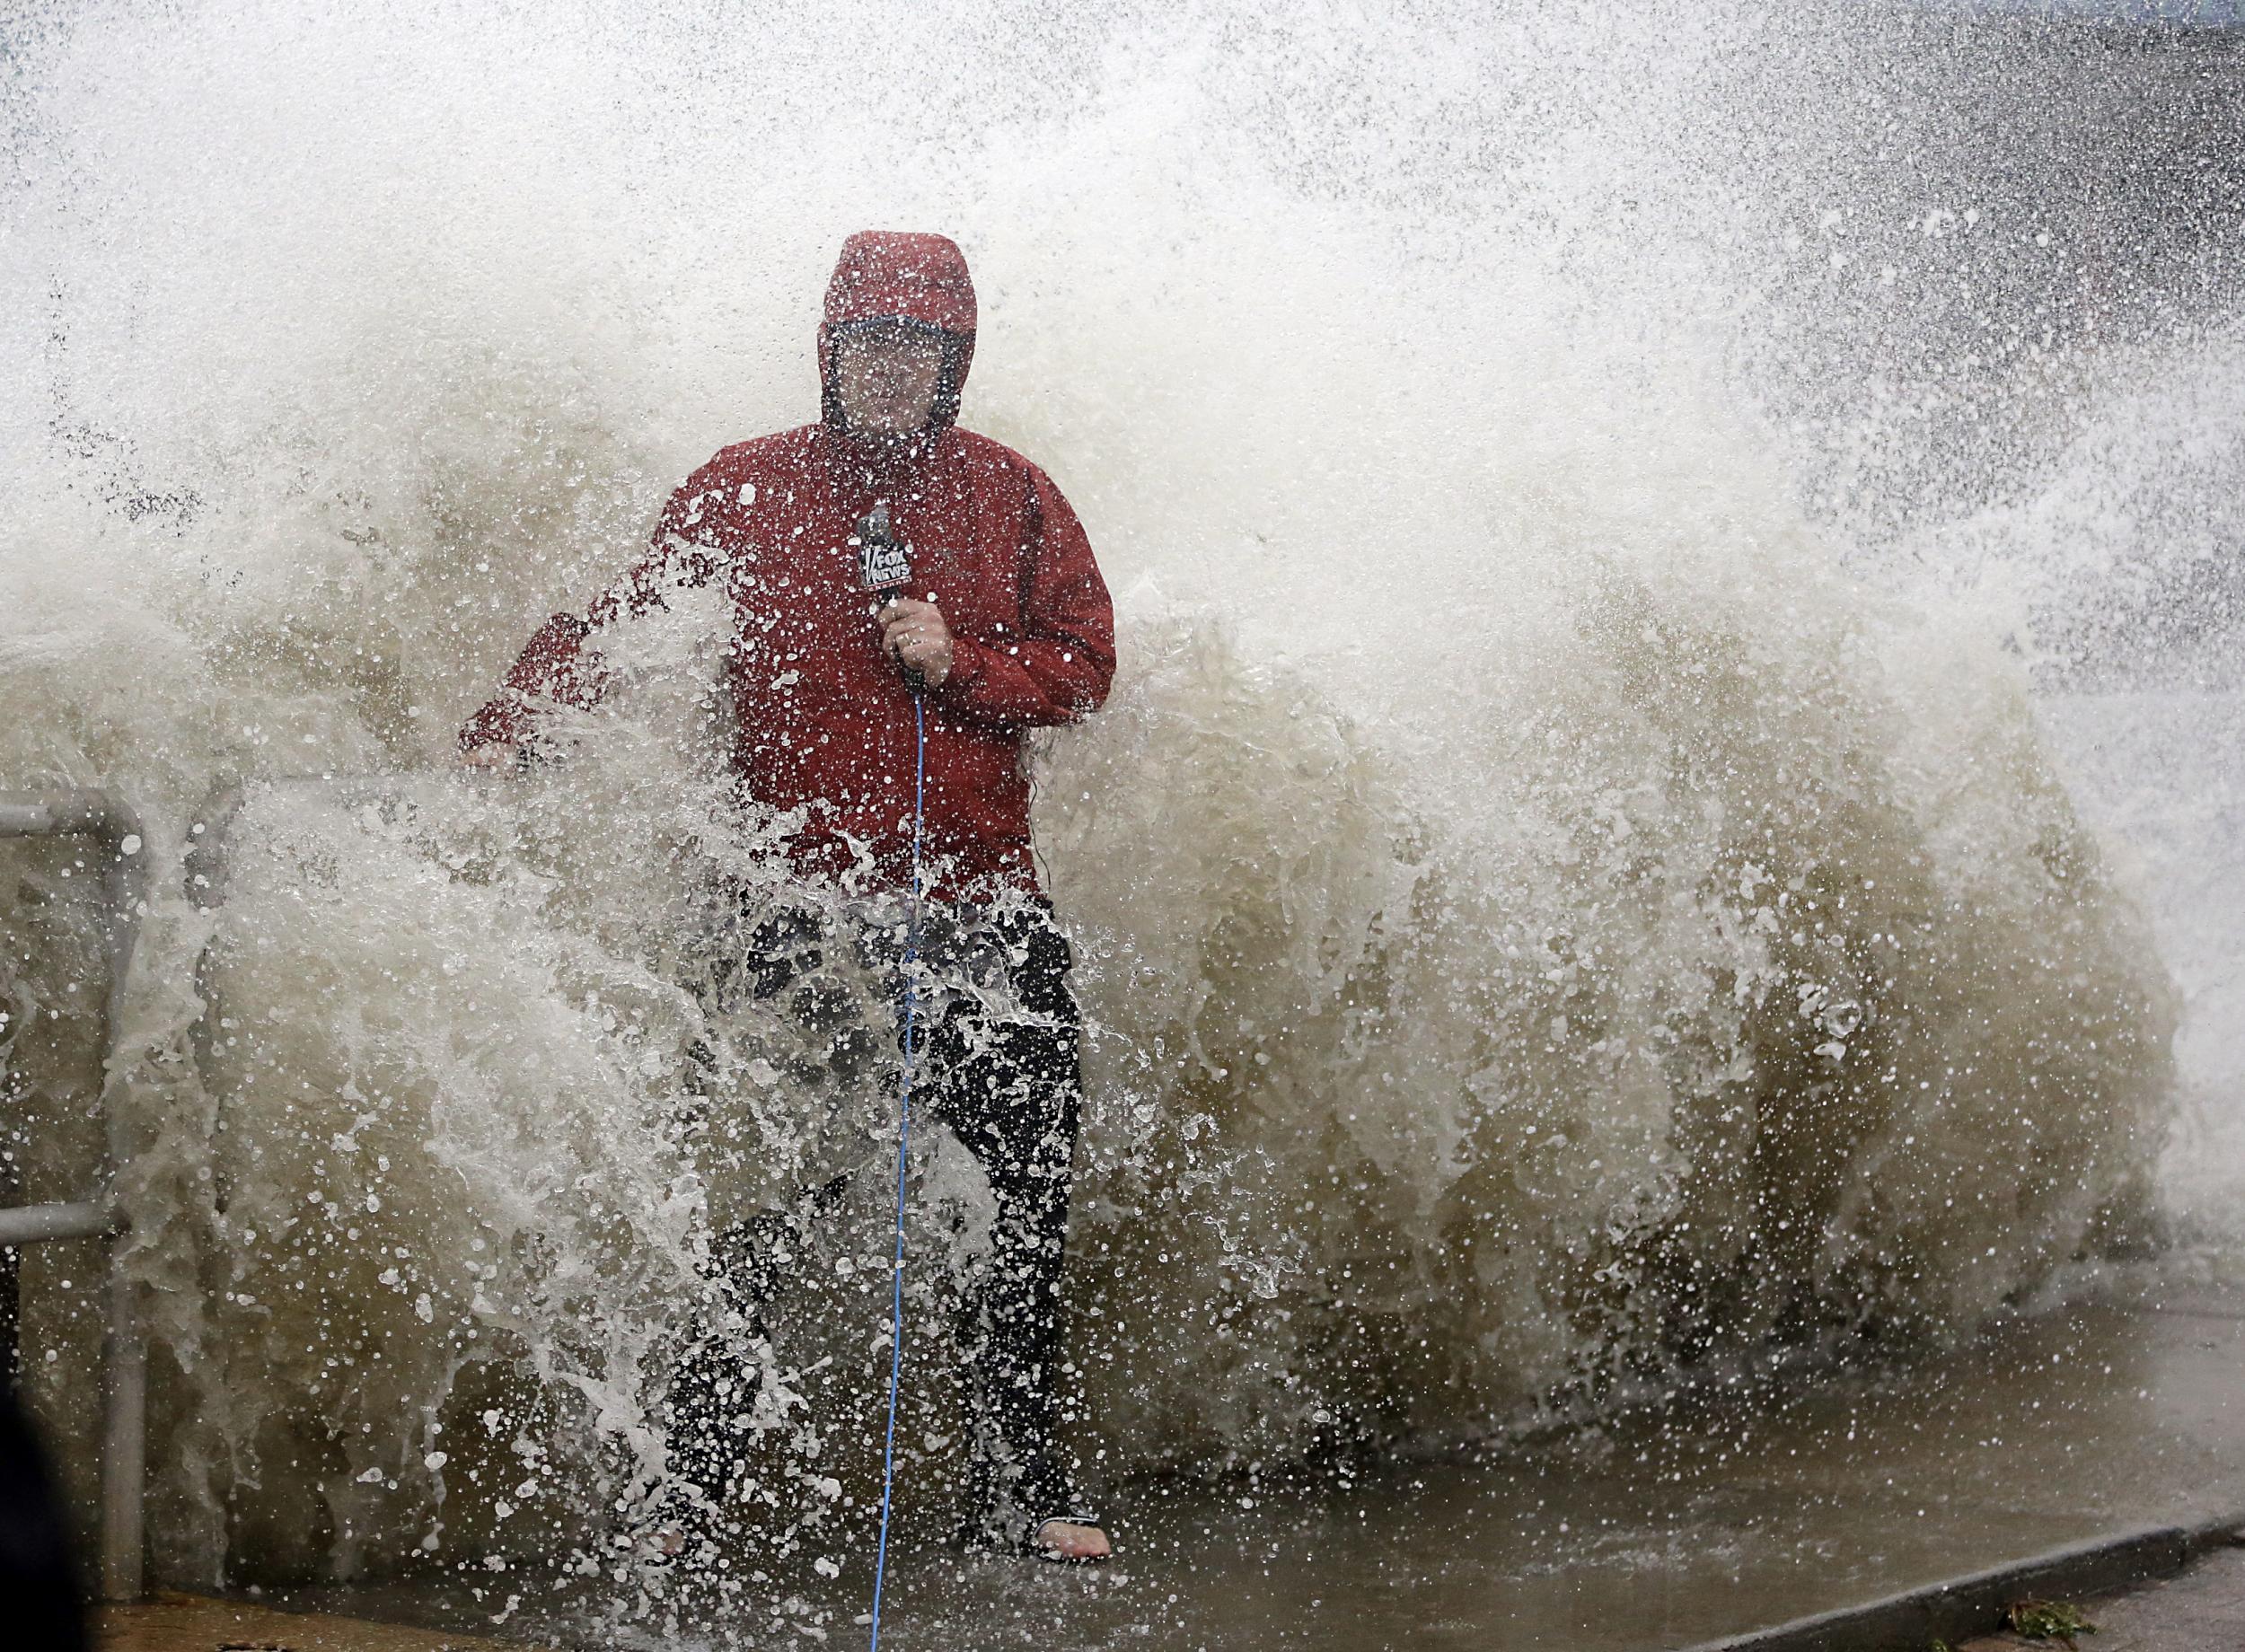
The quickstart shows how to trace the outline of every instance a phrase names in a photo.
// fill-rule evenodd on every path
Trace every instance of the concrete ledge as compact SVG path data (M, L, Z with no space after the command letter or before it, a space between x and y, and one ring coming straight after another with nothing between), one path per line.
M2023 1560L1854 1606L1694 1647L1690 1652L1924 1652L1934 1639L1959 1642L2000 1628L2008 1604L2025 1598L2084 1598L2173 1576L2207 1550L2233 1542L2245 1520L2241 1514L2194 1525L2146 1528L2054 1550Z
M97 1652L550 1652L549 1643L506 1642L462 1634L440 1634L392 1624L281 1611L246 1602L167 1593L148 1603L99 1608L92 1638Z

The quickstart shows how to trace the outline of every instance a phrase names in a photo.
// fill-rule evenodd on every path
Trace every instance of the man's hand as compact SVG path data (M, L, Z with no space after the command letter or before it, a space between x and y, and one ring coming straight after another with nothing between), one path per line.
M463 766L472 770L487 770L511 774L516 771L520 763L520 748L512 743L496 742L464 750L460 756Z
M929 688L939 687L950 674L954 662L954 642L944 619L934 602L900 597L886 603L876 616L884 628L880 649L904 668L916 672Z

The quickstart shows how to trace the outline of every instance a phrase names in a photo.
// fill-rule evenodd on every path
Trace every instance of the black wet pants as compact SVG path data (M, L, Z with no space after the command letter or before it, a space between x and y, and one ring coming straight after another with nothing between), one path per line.
M948 965L972 976L1003 971L1002 1009L973 990L940 992L943 1006L920 1026L913 1089L913 1123L938 1120L973 1154L986 1174L996 1206L990 1248L958 1285L955 1335L964 1358L971 1454L965 1526L970 1540L1017 1547L1044 1517L1083 1514L1052 1438L1060 1410L1061 1282L1081 1096L1079 1014L1066 980L1073 957L1045 902L1034 901L949 926L972 938L946 952L940 910L926 969L939 982ZM672 1467L720 1506L737 1472L753 1384L733 1339L697 1333L672 1383ZM732 1300L727 1318L761 1333L761 1307L786 1280L788 1266L850 1179L846 1175L806 1192L789 1211L768 1213L718 1235L719 1286ZM779 999L820 964L819 949L838 945L830 919L823 930L793 915L753 927L735 968L740 985L759 999Z

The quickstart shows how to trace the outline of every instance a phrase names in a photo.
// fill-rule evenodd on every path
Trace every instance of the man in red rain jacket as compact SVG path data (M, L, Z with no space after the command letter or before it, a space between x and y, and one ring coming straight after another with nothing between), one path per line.
M969 1290L967 1346L978 1450L970 1533L1057 1559L1100 1559L1108 1542L1071 1488L1052 1437L1059 1406L1059 1280L1080 1095L1077 1010L1065 980L1070 953L1036 887L1023 745L1028 730L1078 720L1103 703L1115 663L1111 603L1082 527L1058 488L1030 461L954 423L974 347L977 305L963 254L944 236L868 232L848 239L829 286L817 343L823 399L820 423L723 449L671 496L648 554L579 616L558 613L533 637L496 697L461 732L467 761L510 768L535 747L541 703L591 707L607 686L597 646L603 630L664 603L666 592L716 581L730 598L731 768L744 799L801 816L786 851L801 881L876 900L910 883L917 694L925 696L925 853L937 911L986 912L1026 1016L990 1024L970 991L929 1032L923 1097L987 1171L999 1208L990 1265ZM838 944L800 918L757 926L734 975L775 998ZM797 1211L727 1236L751 1315L773 1274L757 1247L781 1253ZM709 1498L721 1501L739 1463L706 1425L673 1458ZM711 1373L682 1370L673 1397L712 1385Z

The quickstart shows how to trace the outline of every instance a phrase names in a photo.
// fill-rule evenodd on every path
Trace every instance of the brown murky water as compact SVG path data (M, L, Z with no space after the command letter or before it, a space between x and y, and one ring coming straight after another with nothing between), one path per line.
M1844 1604L2125 1527L2245 1509L2245 1287L2170 1265L2091 1300L2006 1326L1950 1354L1893 1358L1752 1391L1715 1384L1477 1461L1428 1461L1384 1466L1351 1488L1255 1495L1241 1488L1142 1488L1114 1501L1122 1560L1100 1573L909 1553L892 1581L883 1640L898 1648L1029 1646L1334 1648L1555 1647L1586 1651L1679 1646ZM669 1639L653 1626L617 1624L569 1585L517 1576L461 1585L303 1591L291 1603L602 1646ZM687 1641L850 1645L862 1638L867 1579L850 1572L781 1621L682 1623ZM511 1594L522 1603L497 1630L490 1622Z
M1077 918L1131 942L1089 998L1116 1050L1157 1056L1107 1163L1160 1164L1108 1236L1175 1220L1119 1278L1149 1301L1203 1306L1304 1246L1302 1278L1345 1277L1371 1226L1344 1186L1395 1191L1387 1225L1437 1256L1447 1205L1523 1244L1605 1242L1619 1191L1667 1187L1681 1126L1749 1068L1770 1112L1866 1025L1832 959L1885 957L1943 893L1884 1025L1910 1028L1896 1136L1917 1156L1827 1147L1896 1209L2038 1147L2038 1197L1958 1212L1944 1252L1976 1280L1909 1275L1959 1326L2074 1252L2089 1210L2149 1174L2148 1127L2168 1094L2158 975L2186 998L2183 1095L2196 1112L2164 1186L2216 1228L2237 1206L2241 746L2230 699L2244 602L2222 570L2237 537L2236 40L1835 29L1832 8L1664 0L1643 23L1572 22L1574 8L1411 7L1376 31L1343 7L1240 35L1221 6L619 8L480 22L471 7L322 8L318 27L272 28L268 8L22 8L38 27L4 31L28 145L10 175L8 265L37 303L0 324L11 381L40 388L0 443L23 493L0 546L0 743L12 786L88 778L128 792L162 875L138 965L140 1058L118 1070L158 1141L135 1252L167 1310L152 1505L172 1576L416 1564L462 1350L503 1334L636 1419L685 1219L661 1129L674 1066L612 984L636 982L676 874L617 848L703 840L674 723L703 727L691 623L639 645L640 702L598 760L527 802L433 784L395 819L268 789L228 830L242 855L224 898L181 888L189 825L235 780L442 765L529 624L582 599L643 539L647 513L710 443L808 415L810 321L840 233L928 214L959 225L1002 303L972 416L1051 461L1130 594L1137 676L1117 711L1059 749L1041 826ZM2109 1530L2245 1505L2245 1275L2213 1284L2180 1265L1947 1350L1704 1385L1478 1458L1398 1462L1316 1489L1125 1485L1109 1504L1122 1550L1099 1572L960 1562L906 1526L888 1642L897 1648L1687 1644ZM641 1596L496 1561L437 1579L296 1593L295 1602L584 1644L860 1645L870 1567L783 1577L757 1616L623 1620ZM1253 1421L1256 1373L1297 1373L1291 1333L1257 1347L1140 1314L1103 1404L1123 1442L1158 1461L1161 1434L1216 1393ZM2056 717L2099 819L2155 873L2154 953L2043 781L2013 649L2094 669L2172 650L2126 694ZM98 1061L86 1017L57 1019L91 980L59 860L16 878L0 916L52 1048L18 1047L49 1096L80 1098ZM90 1439L96 1319L79 1255L35 1264L35 1367L57 1438ZM1481 1298L1421 1292L1422 1335L1509 1377L1501 1333L1553 1310L1526 1270ZM15 1122L75 1198L92 1153L76 1099ZM1613 1040L1737 1053L1640 1083ZM1706 1136L1678 1196L1723 1195L1739 1164L1726 1138ZM1798 1011L1733 1025L1740 961ZM1334 1189L1299 1227L1246 1200L1258 1187ZM450 1535L510 1542L453 1469ZM1851 885L1809 930L1779 923L1814 875ZM1170 1136L1261 1156L1252 1177L1170 1154ZM832 89L861 80L911 90L860 125ZM1302 1004L1405 1007L1408 1029Z

